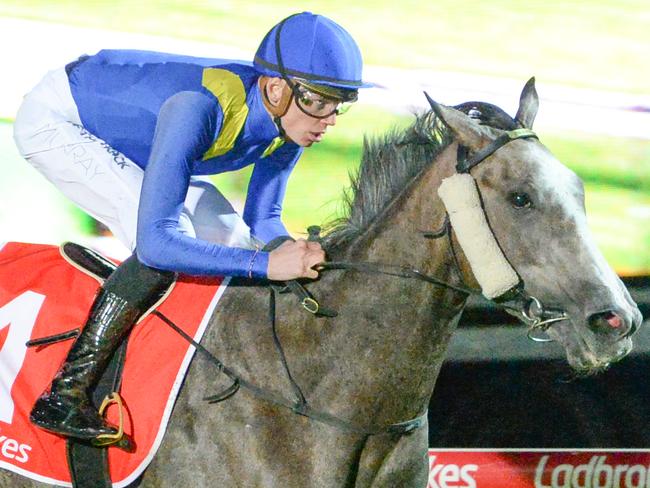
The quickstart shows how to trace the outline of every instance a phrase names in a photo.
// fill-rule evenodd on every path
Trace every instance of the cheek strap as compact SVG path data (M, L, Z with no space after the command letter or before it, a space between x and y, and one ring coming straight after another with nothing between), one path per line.
M439 188L438 193L444 204L448 213L451 225L455 232L460 245L470 265L472 271L486 298L491 299L502 295L519 284L520 278L505 257L494 236L485 217L475 180L471 175L464 173L453 175L443 180Z

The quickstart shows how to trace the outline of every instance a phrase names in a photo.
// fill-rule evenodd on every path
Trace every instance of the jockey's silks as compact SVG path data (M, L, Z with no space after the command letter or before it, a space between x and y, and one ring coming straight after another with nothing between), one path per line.
M264 107L257 84L259 74L248 63L140 51L105 50L70 65L68 72L71 91L84 127L145 170L138 217L137 253L142 262L151 266L190 274L247 276L255 251L228 247L188 237L177 230L177 224L191 176L223 173L254 164L243 216L253 235L264 242L288 233L280 218L287 180L303 149L292 142L278 143L278 129ZM252 276L265 278L269 254L259 253L252 262Z

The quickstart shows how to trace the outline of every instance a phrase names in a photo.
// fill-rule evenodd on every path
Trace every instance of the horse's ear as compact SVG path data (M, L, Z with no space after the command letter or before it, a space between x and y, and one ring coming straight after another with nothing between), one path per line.
M535 87L535 79L533 76L526 84L523 89L520 98L520 104L515 119L525 128L531 129L537 113L539 105L539 99Z
M479 150L485 141L489 136L488 129L479 125L476 121L460 111L437 103L425 92L424 93L429 103L436 116L456 135L461 145L466 146L473 150Z

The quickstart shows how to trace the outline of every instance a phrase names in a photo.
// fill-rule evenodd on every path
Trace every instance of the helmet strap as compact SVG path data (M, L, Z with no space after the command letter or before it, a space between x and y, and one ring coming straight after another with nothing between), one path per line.
M282 139L287 139L287 136L285 131L281 123L281 117L277 116L276 115L273 119L273 120L277 128L279 133L279 137L284 138Z

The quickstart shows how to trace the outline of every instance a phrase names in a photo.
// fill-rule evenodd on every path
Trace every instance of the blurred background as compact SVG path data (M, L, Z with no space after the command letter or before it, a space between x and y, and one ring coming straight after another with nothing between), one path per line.
M541 102L535 127L543 143L585 181L588 219L602 252L630 287L647 316L650 258L650 10L647 0L593 0L589 1L527 0L343 1L180 1L0 0L0 170L0 241L57 242L72 240L93 245L118 258L125 251L86 217L20 158L12 141L12 120L22 97L46 71L103 48L147 49L210 57L251 60L256 47L271 26L293 12L307 10L327 15L350 31L359 44L366 64L365 78L379 86L361 93L359 104L341 118L323 141L306 151L290 181L285 204L285 221L295 237L303 234L307 225L323 223L341 214L341 193L348 184L348 173L358 167L364 139L412 122L413 113L427 108L422 90L447 106L474 99L494 103L514 115L522 86L535 75ZM484 304L475 303L465 315L463 333L456 335L432 405L432 445L553 445L624 445L630 434L603 415L598 426L584 420L605 393L619 387L618 403L631 394L620 388L650 383L644 375L649 340L641 338L636 358L592 386L567 386L556 382L562 354L558 346L529 344L522 331ZM218 187L241 209L250 170L215 177ZM538 430L504 417L513 410L522 420L535 402ZM442 426L436 419L455 409L472 412L473 423L461 416ZM567 428L546 429L560 421L583 426L581 433ZM479 374L488 370L492 382L467 383ZM486 420L496 426L491 438L489 428L482 429L478 440L476 425L483 426ZM592 438L594 428L610 432L610 437ZM557 392L555 400L536 395L550 391ZM649 445L648 436L640 436L634 444ZM477 412L474 401L487 407ZM556 403L558 409L541 408Z

